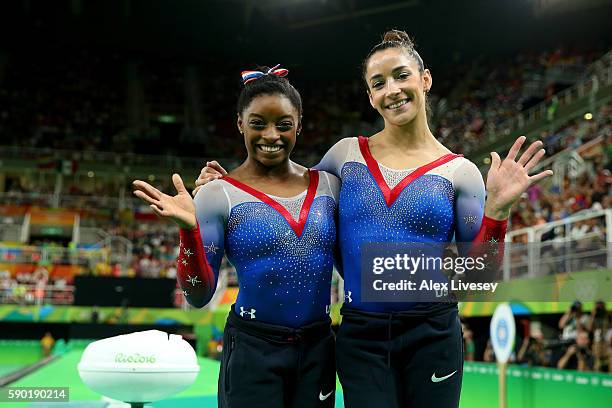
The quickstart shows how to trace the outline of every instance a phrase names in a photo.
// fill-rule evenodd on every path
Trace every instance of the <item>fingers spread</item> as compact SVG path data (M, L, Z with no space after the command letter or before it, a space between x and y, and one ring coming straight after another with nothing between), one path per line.
M181 178L180 175L176 173L172 175L172 180L174 185L176 189L179 194L187 193L187 191Z
M144 192L151 197L156 199L158 200L161 198L162 194L159 190L152 186L150 184L140 180L135 180L133 183L134 187Z
M532 184L537 182L545 178L549 177L553 175L553 171L551 170L547 170L530 177L530 181Z
M537 165L538 163L545 154L545 149L540 149L526 164L524 167L527 172Z
M525 142L526 138L525 136L520 136L515 142L510 149L506 158L510 160L515 160L516 157L520 149L524 142Z
M491 152L491 169L495 169L496 170L500 167L501 163L501 159L498 153L496 152Z
M154 204L153 204L149 206L155 214L161 217L164 217L164 214L162 210Z
M543 143L540 140L533 142L529 147L521 156L517 162L519 165L524 166L541 147Z
M160 204L160 201L150 196L145 192L140 190L135 190L133 193L135 196L150 204Z

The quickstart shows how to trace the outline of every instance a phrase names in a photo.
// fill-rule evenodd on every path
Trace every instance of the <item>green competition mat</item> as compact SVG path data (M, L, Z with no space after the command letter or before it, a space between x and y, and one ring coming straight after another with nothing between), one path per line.
M36 341L12 340L0 340L0 377L10 374L36 362L42 358L42 352L40 342Z
M71 406L78 406L77 401L102 401L102 396L88 389L80 379L77 369L83 350L82 348L68 351L63 356L10 385L17 387L38 387L42 386L53 387L69 387ZM155 402L151 406L158 408L184 407L189 408L217 408L217 382L219 367L219 361L199 357L200 372L194 384L184 391L167 400ZM16 403L0 403L0 408L23 407L58 407L65 404L54 403L50 404ZM342 407L344 403L340 394L337 398L336 407Z

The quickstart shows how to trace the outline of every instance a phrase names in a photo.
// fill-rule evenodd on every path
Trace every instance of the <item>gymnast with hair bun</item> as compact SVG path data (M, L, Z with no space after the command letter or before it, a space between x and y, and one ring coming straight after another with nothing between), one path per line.
M178 173L172 178L178 194L173 197L165 194L143 181L134 181L135 195L147 202L156 214L174 221L180 226L180 254L178 260L178 281L188 302L195 307L202 307L210 301L216 288L220 263L225 253L236 269L239 286L237 299L229 314L224 332L222 359L219 378L218 407L306 408L334 406L336 381L334 337L329 316L331 279L336 241L335 213L340 181L328 172L305 168L289 159L302 127L302 102L299 92L286 80L287 70L277 67L242 72L244 86L237 102L237 126L244 139L247 152L247 159L229 174L202 187L192 200Z
M369 302L362 299L361 247L369 243L442 243L454 241L464 243L503 242L511 206L530 185L552 175L551 169L529 175L545 154L541 141L534 142L519 156L519 152L526 139L523 135L517 139L503 162L497 153L492 151L486 186L476 165L461 155L453 153L438 141L432 133L427 122L427 94L432 88L432 76L406 32L392 30L385 33L382 42L374 46L363 61L362 72L370 105L384 118L384 129L370 137L362 136L342 139L331 148L315 168L329 172L340 178L341 184L338 211L338 242L344 281L345 299L341 310L342 320L336 339L336 363L346 408L388 407L393 408L455 408L459 406L463 367L462 335L456 302L416 302L401 301ZM223 175L224 171L218 163L212 161L202 171L195 185L200 186Z

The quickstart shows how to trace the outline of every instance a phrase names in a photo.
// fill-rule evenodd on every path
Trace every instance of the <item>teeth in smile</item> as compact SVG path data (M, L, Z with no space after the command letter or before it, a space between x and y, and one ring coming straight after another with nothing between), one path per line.
M387 107L390 109L394 109L399 108L399 107L404 105L404 104L408 103L408 100L402 100L402 101L392 104Z
M281 146L273 146L263 145L259 145L259 146L263 151L268 152L276 152L280 150L281 150Z

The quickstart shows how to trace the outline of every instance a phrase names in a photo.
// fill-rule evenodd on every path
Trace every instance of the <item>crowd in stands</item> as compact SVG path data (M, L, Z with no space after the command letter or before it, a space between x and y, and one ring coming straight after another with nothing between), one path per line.
M216 66L205 60L187 62L163 61L118 54L107 54L80 49L68 55L57 47L50 47L41 58L51 63L42 65L24 53L1 59L3 76L0 85L0 137L2 144L87 151L107 151L186 155L209 155L218 158L243 156L241 139L236 135L233 111L239 84L229 73L243 69L237 62L228 61L225 69L211 80L206 70ZM467 153L478 144L484 135L506 119L589 74L585 69L601 52L567 52L558 50L536 54L526 53L503 59L478 59L459 65L450 73L434 73L439 94L428 97L433 113L434 132L444 144L461 153ZM371 134L382 127L381 120L368 103L361 80L333 81L318 80L315 84L301 83L297 74L294 80L304 95L304 132L295 154L310 163L316 162L331 144L340 138L360 134ZM512 217L512 229L559 219L598 203L607 209L610 203L603 170L598 166L576 183L568 183L561 191L546 191L540 186L534 186L516 208ZM121 181L81 176L65 179L61 194L61 205L66 208L85 209L97 207L118 207L119 189L129 193L129 180ZM579 118L561 129L541 134L550 155L566 147L576 147L599 136L610 138L610 108L604 108L589 123ZM35 177L9 176L4 183L3 199L6 203L45 205L54 191L54 175L42 172ZM186 104L200 109L202 118L189 124L181 112L187 111ZM162 274L169 268L144 261L145 274ZM161 123L155 119L165 113L177 116L179 123ZM168 179L153 181L162 191L173 191ZM162 253L171 252L162 243ZM215 98L201 97L213 94ZM140 254L146 257L144 248Z
M550 148L555 149L557 145L576 148L588 141L599 138L603 141L585 155L585 171L579 175L565 174L562 186L537 184L531 187L513 208L510 223L510 231L560 220L584 210L607 208L612 208L612 197L609 193L612 184L610 149L612 145L612 124L609 107L603 107L591 121L582 120L572 121L564 127L542 137L552 140ZM174 262L177 252L177 229L171 224L163 223L155 219L145 222L137 221L137 213L151 212L133 200L128 200L129 206L121 211L116 211L116 200L107 206L106 217L100 215L105 207L101 197L117 196L113 186L100 183L87 190L92 202L76 200L69 207L86 212L97 207L99 212L90 218L83 216L82 225L88 225L88 221L114 235L124 236L134 243L134 258L129 269L118 273L127 276L158 277L174 277L176 273ZM585 221L574 226L570 235L576 238L595 232L605 239L605 227L601 219ZM26 178L18 178L9 184L8 194L29 191L51 191L51 187ZM543 240L554 240L568 236L564 228L555 228L543 236ZM163 191L173 191L167 180L155 180L154 184ZM67 183L72 193L79 183ZM78 195L84 194L84 190L79 190ZM526 235L517 239L526 240ZM35 200L27 204L36 204Z
M243 144L235 126L235 100L240 87L237 73L246 68L236 61L224 61L224 69L220 73L213 60L177 61L115 53L111 54L80 49L69 53L51 45L45 54L34 59L26 54L16 54L0 60L4 74L0 79L0 138L3 143L29 147L92 151L112 151L167 155L230 158L243 157ZM500 123L588 75L587 66L601 56L602 52L572 52L557 50L538 54L525 53L502 59L478 59L457 65L453 70L433 73L437 85L429 96L434 134L452 150L466 155L477 146L486 132L494 132ZM369 104L362 79L330 80L323 78L300 80L297 72L293 80L302 92L304 101L304 130L294 156L314 162L336 141L343 137L372 134L382 127L381 119ZM39 64L40 59L47 60L48 64Z
M599 141L590 150L580 154L584 169L581 174L565 174L561 185L552 184L548 186L541 184L536 184L530 187L527 192L513 208L511 219L511 229L518 229L560 220L584 210L595 209L612 208L612 196L610 192L612 185L612 119L610 106L604 106L595 116L593 120L588 121L583 119L572 121L557 131L543 134L542 139L551 156L562 150L575 151L589 141ZM558 230L545 239L553 239L563 230Z
M158 278L162 277L175 279L176 275L176 260L178 256L179 249L178 244L178 228L173 224L166 222L134 222L128 227L124 225L116 227L109 232L113 234L127 237L134 244L133 257L129 270L126 272L127 276L133 276L149 278Z
M609 193L612 178L610 172L612 168L612 108L608 104L594 113L592 120L580 118L571 121L558 129L544 132L540 135L545 144L549 158L563 149L574 152L579 148L589 142L594 142L593 147L580 154L584 164L585 171L579 175L570 173L565 174L561 185L551 184L537 184L531 187L520 201L513 207L510 228L517 229L563 219L582 210L612 207L612 197ZM108 221L115 225L122 225L134 219L134 213L140 211L151 212L131 196L130 180L125 179L119 180L115 177L103 177L72 176L65 177L60 195L62 208L86 211L107 212L108 217L92 216L105 222L97 226L108 229ZM54 174L47 175L43 173L33 176L14 174L6 174L2 195L4 204L33 205L50 206L55 180ZM170 193L174 191L169 178L147 179L160 190ZM120 230L112 230L120 235L130 237L137 231L131 226ZM116 211L119 206L119 189L124 191L124 211ZM82 222L87 222L87 217L83 217ZM167 231L165 226L158 230ZM163 248L162 253L170 251Z
M448 106L440 106L440 115L434 134L450 149L466 154L477 148L486 134L497 134L501 124L542 101L551 102L556 93L589 75L585 68L599 57L602 53L568 53L560 50L550 52L518 54L510 58L481 60L474 61L471 70L460 77L459 85L454 88L453 97L448 99Z
M39 267L32 273L18 273L13 277L7 270L0 270L0 304L4 303L25 305L38 304L72 304L74 299L73 287L69 285L67 279L63 277L52 278L48 275L48 271L43 267Z
M25 54L2 59L0 82L0 144L24 147L145 154L229 158L244 157L243 144L235 127L235 100L240 86L235 74L246 68L230 60L220 73L216 64L201 60L188 62L163 61L118 54L106 54L80 50L67 58L59 49L51 49L39 58L54 62L43 65ZM601 56L603 52L567 52L559 50L540 54L524 53L509 58L492 60L477 59L445 73L434 72L434 94L428 95L433 133L451 150L467 154L479 147L487 134L496 133L504 122L540 102L555 103L554 94L592 73L585 68ZM590 142L595 146L580 153L582 173L565 173L558 184L550 183L533 185L512 210L509 229L514 230L560 220L583 211L612 208L612 108L604 106L589 120L579 117L559 127L554 125L554 111L550 115L551 127L540 135L550 156L567 149L576 152ZM91 177L87 179L67 179L62 188L62 196L79 196L63 206L86 211L105 206L107 215L94 217L92 223L110 234L126 237L133 243L133 255L127 267L111 264L94 264L87 272L101 275L175 279L178 248L178 230L173 224L136 216L148 212L130 200L124 210L117 211L118 188L129 192L129 180L115 181ZM585 371L612 371L612 321L604 303L598 303L590 313L584 313L578 301L561 318L555 331L534 328L518 342L513 361L519 364ZM331 81L320 79L315 84L300 80L297 72L291 78L301 91L304 99L304 130L294 153L308 164L314 164L334 142L344 137L373 134L384 125L370 106L361 80ZM44 205L54 191L53 177L17 175L6 179L2 193L6 203ZM25 304L36 303L36 282L28 273L12 277L6 271L0 271L0 290L4 301ZM465 360L495 361L490 344L478 351L474 332L464 325ZM599 220L592 219L574 224L569 236L577 238L594 233L606 241L605 225ZM560 239L568 235L564 228L554 228L542 237L544 241ZM173 192L169 180L150 180L163 191ZM66 280L50 280L46 282L61 289L67 286ZM213 81L207 69L215 68ZM110 198L106 207L102 198ZM229 282L235 284L235 273Z
M541 135L555 154L563 146L574 151L589 141L597 142L593 147L582 153L584 171L579 175L567 173L562 180L562 186L551 183L533 185L512 209L509 230L516 230L529 226L535 226L564 219L581 211L593 209L612 208L612 196L609 192L612 184L611 168L612 124L609 106L603 106L589 121L582 119L571 121L560 129ZM116 184L106 184L101 180L79 187L78 181L66 181L64 188L79 195L88 194L89 198L74 201L68 208L79 209L83 214L81 224L85 226L98 226L110 234L126 237L133 243L133 258L129 266L118 270L113 264L106 267L98 266L92 269L92 273L126 276L174 278L176 271L174 263L178 249L177 230L174 225L157 220L146 206L131 198L128 191L128 205L122 211L116 211L117 202L115 198L105 206L102 197L117 196ZM595 233L605 242L605 226L601 217L574 224L571 231L571 237L578 238ZM8 194L29 191L52 191L51 187L37 178L19 177L8 183ZM568 236L563 226L551 230L542 237L542 241L554 241ZM156 180L151 182L163 191L173 191L168 180ZM514 238L520 242L525 242L527 235ZM139 214L149 216L145 220L139 219ZM35 200L27 204L36 204Z

